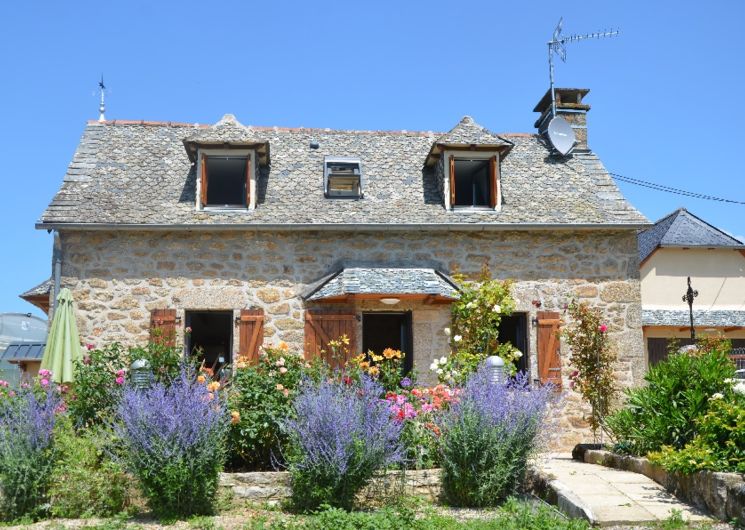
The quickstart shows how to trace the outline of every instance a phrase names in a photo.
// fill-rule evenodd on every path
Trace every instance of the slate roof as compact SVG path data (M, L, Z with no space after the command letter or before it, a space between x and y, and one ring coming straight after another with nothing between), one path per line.
M430 268L390 268L364 267L349 267L341 270L327 278L309 292L305 293L304 298L310 301L353 294L366 294L395 295L414 294L439 296L455 299L458 295L458 290L454 281L445 274Z
M698 310L694 309L694 327L745 327L745 310ZM686 327L690 325L689 312L684 310L642 309L642 325L649 326L665 326Z
M745 244L692 214L684 208L679 208L658 221L651 227L640 232L638 236L638 243L640 262L645 259L658 248L665 247L692 247L738 249L745 249Z
M13 363L17 363L23 361L41 361L43 356L45 345L44 343L13 343L8 345L0 358L1 360Z
M87 227L121 225L172 228L177 225L185 228L225 226L231 228L313 229L317 227L420 227L459 229L480 229L485 226L504 227L558 225L593 227L604 225L634 228L648 224L647 219L626 201L595 153L577 150L570 158L554 158L541 136L530 134L494 134L466 119L447 135L421 132L396 132L244 127L228 119L211 127L156 122L89 122L60 189L36 226L42 228L81 225ZM195 207L196 171L183 145L221 140L266 141L271 148L271 159L258 173L257 209L246 211L198 211ZM448 141L470 141L497 142L512 148L501 164L502 211L450 212L444 209L441 180L435 167L424 167L433 145L443 138ZM350 156L362 159L364 198L359 200L326 199L323 188L323 156ZM320 145L316 150L308 147L312 139Z
M244 126L232 114L227 114L212 127L195 129L182 140L192 161L196 161L198 146L254 146L258 147L262 155L261 163L268 163L268 142L261 134L253 128Z
M447 133L436 139L427 158L427 163L432 165L436 160L436 155L440 153L444 147L450 146L451 147L490 146L496 148L511 148L514 144L510 141L494 133L474 122L473 118L469 116L464 116L456 126Z
M49 295L51 290L53 286L53 280L50 278L26 291L18 296L24 299L27 298L40 296Z

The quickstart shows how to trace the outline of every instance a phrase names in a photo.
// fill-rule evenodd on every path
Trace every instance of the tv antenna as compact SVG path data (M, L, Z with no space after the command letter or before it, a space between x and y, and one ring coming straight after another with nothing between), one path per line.
M100 80L98 84L100 95L99 116L98 121L102 122L106 121L105 116L105 95L106 87L104 83L103 73Z
M555 92L554 87L554 70L553 55L554 53L560 57L562 62L566 62L566 44L585 40L615 37L619 35L619 31L613 29L584 34L576 34L564 37L562 35L563 17L561 17L553 33L552 39L548 43L548 54L550 74L551 109L552 117L556 116Z

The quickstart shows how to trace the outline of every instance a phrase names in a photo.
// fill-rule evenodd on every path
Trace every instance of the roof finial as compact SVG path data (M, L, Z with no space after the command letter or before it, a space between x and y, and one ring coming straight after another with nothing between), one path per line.
M98 84L100 93L99 117L97 121L102 122L106 121L105 116L105 90L106 88L104 82L103 73Z

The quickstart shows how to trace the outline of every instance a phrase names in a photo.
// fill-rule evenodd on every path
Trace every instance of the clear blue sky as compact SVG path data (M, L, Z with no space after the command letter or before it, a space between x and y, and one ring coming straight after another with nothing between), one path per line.
M745 3L739 0L599 2L583 1L479 2L425 1L327 2L320 0L304 2L57 2L14 2L4 8L0 47L0 153L3 159L0 234L3 248L0 266L0 311L36 311L16 295L50 276L51 236L33 226L59 186L87 120L97 118L96 84L102 71L109 89L107 118L213 123L229 111L245 124L369 129L448 130L466 113L496 132L531 132L535 117L531 109L548 87L546 44L559 17L564 15L566 34L617 26L622 32L619 38L569 45L567 64L557 63L557 86L590 87L589 140L610 171L709 194L745 200L743 161L745 116L745 42L742 38ZM624 194L653 221L682 205L720 228L745 237L745 206L725 205L621 185Z

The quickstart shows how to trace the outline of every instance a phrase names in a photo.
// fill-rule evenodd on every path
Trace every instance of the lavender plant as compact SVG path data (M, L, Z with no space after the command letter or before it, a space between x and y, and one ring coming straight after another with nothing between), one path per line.
M534 452L545 431L546 410L551 398L551 387L531 388L526 374L520 374L506 383L491 384L488 371L482 367L471 376L460 394L459 399L441 418L442 486L445 499L453 505L475 507L494 506L518 490L523 480L529 456Z
M124 463L129 471L136 476L151 509L159 516L180 516L211 513L219 476L226 457L226 439L230 421L223 397L196 381L190 370L182 369L181 374L168 384L158 383L145 390L126 388L118 409L119 422L114 427L123 444Z
M0 401L0 510L4 519L10 520L25 516L35 517L43 513L48 507L48 495L51 473L54 463L53 436L56 414L60 409L61 403L59 393L48 380L44 379L45 383L42 387L37 382L33 388L25 384L17 393L10 393Z
M402 424L392 420L386 401L379 399L384 389L377 381L363 375L357 383L343 377L317 382L306 380L301 384L300 391L294 402L294 419L287 419L284 425L290 440L289 469L291 473L292 499L297 508L304 511L313 510L323 504L348 509L353 506L355 496L372 478L375 472L402 461L404 449L400 440Z

